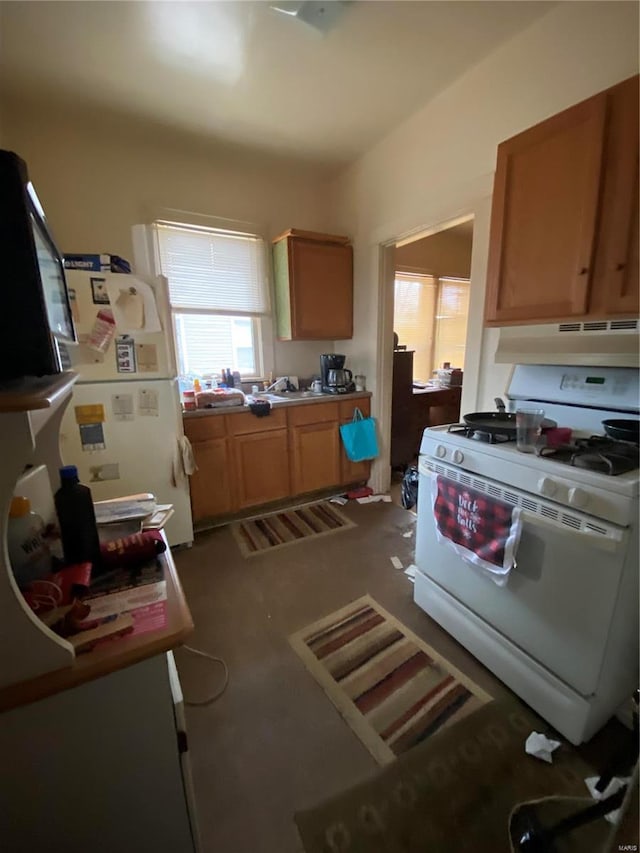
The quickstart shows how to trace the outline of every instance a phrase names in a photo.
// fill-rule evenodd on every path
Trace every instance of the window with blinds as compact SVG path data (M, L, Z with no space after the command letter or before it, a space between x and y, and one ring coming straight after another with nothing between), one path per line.
M154 225L159 269L169 282L169 295L181 375L216 375L224 368L236 370L248 378L262 373L259 319L269 314L269 302L264 243L260 236L159 221Z
M414 351L414 380L426 381L432 378L432 372L434 333L434 320L437 297L437 280L430 276L397 273L395 279L394 330L398 335L399 343Z
M435 326L435 339L433 363L435 369L448 362L454 367L463 368L464 363L469 301L469 281L465 280L449 278L438 278L438 302Z
M433 372L447 361L454 367L463 367L464 363L469 297L469 281L398 272L395 277L394 310L394 330L398 335L399 343L414 351L414 380L424 382L433 378Z

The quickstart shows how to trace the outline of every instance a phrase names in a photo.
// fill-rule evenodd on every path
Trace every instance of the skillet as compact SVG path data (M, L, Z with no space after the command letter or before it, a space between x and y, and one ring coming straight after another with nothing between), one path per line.
M604 428L605 434L611 438L616 440L632 442L636 444L640 443L640 421L632 419L609 419L602 422Z
M515 433L516 429L516 414L498 411L494 412L484 412L468 414L463 417L465 424L478 430L494 434L511 435ZM557 426L556 422L550 419L544 418L540 427L543 430L554 428Z

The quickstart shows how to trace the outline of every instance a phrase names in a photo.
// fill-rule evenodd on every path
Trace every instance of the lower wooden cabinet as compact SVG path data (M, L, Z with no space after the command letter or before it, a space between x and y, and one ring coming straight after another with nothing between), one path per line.
M340 441L337 420L296 426L292 428L292 477L293 493L304 493L340 484Z
M367 482L370 474L370 462L352 463L345 454L339 431L339 424L351 422L356 406L366 418L371 411L368 397L354 400L330 400L312 405L275 409L268 417L259 419L247 412L185 419L185 434L192 444L198 470L190 478L192 512L194 525L204 525L215 518L319 490Z
M286 428L234 436L233 449L235 476L235 489L237 497L237 508L243 508L267 503L288 497L291 493L288 442L288 433Z
M232 492L232 464L229 453L229 441L225 438L215 438L193 443L194 455L198 469L190 478L192 513L194 522L231 512L235 507Z

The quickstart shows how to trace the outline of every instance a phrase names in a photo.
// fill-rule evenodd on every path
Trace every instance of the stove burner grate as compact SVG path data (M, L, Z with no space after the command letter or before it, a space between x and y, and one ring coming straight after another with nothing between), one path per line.
M451 434L486 443L493 444L500 444L515 441L515 430L513 435L509 435L502 433L497 433L484 430L462 423L458 424L451 424L446 431Z
M539 456L552 458L556 461L586 470L590 470L610 476L615 476L635 470L640 466L640 453L637 445L600 436L591 436L590 438L578 439L572 444L562 445L556 448L542 447L538 452Z

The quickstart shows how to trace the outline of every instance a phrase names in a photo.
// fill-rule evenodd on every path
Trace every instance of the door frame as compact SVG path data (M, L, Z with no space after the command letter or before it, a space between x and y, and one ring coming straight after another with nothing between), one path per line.
M381 454L374 463L370 482L375 492L388 492L391 482L390 450L391 436L395 255L396 245L426 237L473 219L474 227L471 262L469 319L467 331L461 410L474 410L481 390L479 386L481 358L483 347L484 325L483 321L493 172L481 178L465 202L445 208L440 215L428 214L419 225L399 227L395 231L385 227L386 235L376 234L377 239L373 241L378 253L378 315L376 369L376 383L381 443Z

